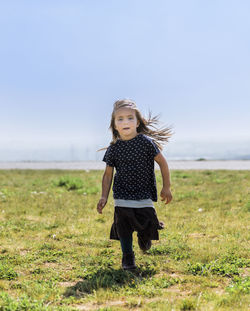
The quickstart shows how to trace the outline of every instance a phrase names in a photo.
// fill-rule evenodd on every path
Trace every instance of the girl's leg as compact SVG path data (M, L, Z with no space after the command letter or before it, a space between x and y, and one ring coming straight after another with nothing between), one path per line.
M132 253L133 251L133 242L132 233L131 235L124 237L120 237L120 241L123 254L124 253Z
M151 248L152 244L151 240L144 235L140 232L137 233L138 239L138 244L140 248L143 252L145 252Z
M132 241L133 243L132 234L128 235L130 236L122 237L120 237L120 241L123 255L122 258L122 266L124 270L131 270L136 268L135 262L135 258L133 250L133 246Z

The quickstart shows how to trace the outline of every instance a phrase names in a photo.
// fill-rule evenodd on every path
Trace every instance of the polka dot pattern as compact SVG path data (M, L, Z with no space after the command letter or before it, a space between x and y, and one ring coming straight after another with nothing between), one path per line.
M150 138L143 134L139 134L131 140L119 140L114 144L109 146L104 156L103 161L109 166L115 167L116 171L114 178L113 191L114 199L134 200L151 199L153 201L157 201L157 193L154 169L154 158L160 151L154 142Z

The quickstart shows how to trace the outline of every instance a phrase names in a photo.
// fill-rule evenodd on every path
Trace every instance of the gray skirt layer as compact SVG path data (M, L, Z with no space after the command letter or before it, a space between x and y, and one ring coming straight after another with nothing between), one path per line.
M122 237L127 237L135 231L145 240L159 240L159 235L158 230L163 229L163 225L159 221L155 209L151 207L139 208L130 208L115 206L114 221L111 228L110 235L110 239L118 240Z

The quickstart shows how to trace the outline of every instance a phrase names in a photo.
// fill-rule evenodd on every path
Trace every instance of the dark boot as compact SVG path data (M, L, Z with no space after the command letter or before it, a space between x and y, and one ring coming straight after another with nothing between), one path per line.
M165 226L164 222L160 221L158 226L158 230L161 230L165 228Z
M130 253L123 253L122 262L122 268L125 270L132 270L137 268L135 264L135 259L134 252Z
M138 244L140 248L143 252L145 252L150 249L152 244L150 239L143 239L143 237L142 236L138 234Z

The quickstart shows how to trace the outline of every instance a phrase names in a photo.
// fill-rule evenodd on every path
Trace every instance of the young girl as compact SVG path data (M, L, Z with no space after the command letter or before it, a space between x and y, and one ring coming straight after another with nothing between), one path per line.
M159 222L154 207L153 202L157 202L157 193L154 169L154 161L158 162L161 172L163 185L160 195L163 201L167 204L172 200L172 196L170 188L170 176L167 162L161 152L163 143L166 143L171 135L171 132L169 128L158 129L153 125L158 124L158 118L149 116L148 120L143 118L135 103L128 99L116 101L113 109L110 126L113 135L113 139L107 149L103 159L106 163L106 167L102 181L102 195L97 205L97 211L101 214L103 209L107 202L113 178L114 167L116 170L113 186L113 194L115 206L114 219L110 234L110 239L120 240L123 255L122 258L122 265L123 269L128 270L136 268L132 242L132 234L136 230L138 238L138 244L141 250L145 251L151 248L151 240L159 240L158 230L163 228L163 223Z

